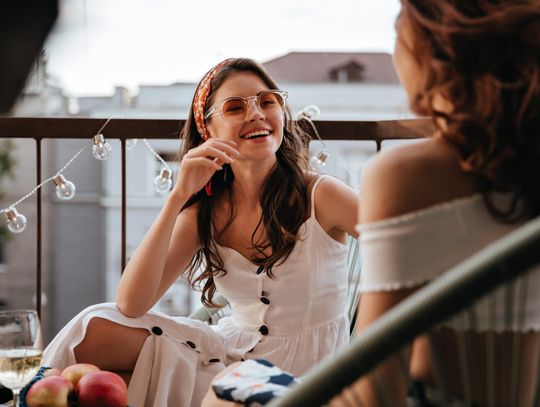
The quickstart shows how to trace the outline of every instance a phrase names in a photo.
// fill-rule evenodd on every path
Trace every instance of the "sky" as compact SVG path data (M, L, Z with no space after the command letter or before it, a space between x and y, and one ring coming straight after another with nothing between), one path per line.
M124 86L136 93L139 84L166 84L198 81L206 71L221 60L230 57L248 57L264 62L292 51L369 51L392 52L395 36L393 26L399 10L399 0L133 0L60 0L60 15L45 45L49 73L58 79L68 95L111 95L115 86Z

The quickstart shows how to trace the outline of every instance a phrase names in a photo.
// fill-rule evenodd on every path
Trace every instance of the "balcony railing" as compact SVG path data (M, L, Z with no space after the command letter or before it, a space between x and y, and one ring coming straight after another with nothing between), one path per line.
M0 118L0 139L18 138L35 140L35 162L36 186L42 182L42 141L50 139L90 139L99 128L105 123L105 119L89 118ZM322 140L374 141L379 152L383 140L400 140L424 137L432 132L431 120L426 119L379 121L315 121L316 126ZM121 215L120 270L124 269L126 262L126 140L139 138L154 139L178 139L180 130L185 121L177 120L124 119L112 119L103 132L106 138L120 140L121 150ZM36 245L37 249L36 268L36 309L41 315L42 301L42 200L41 189L37 189L37 220Z

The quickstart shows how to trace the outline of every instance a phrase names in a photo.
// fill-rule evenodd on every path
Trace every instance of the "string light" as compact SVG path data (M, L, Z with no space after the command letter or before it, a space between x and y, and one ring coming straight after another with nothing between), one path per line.
M98 131L92 138L90 143L86 143L55 175L46 179L38 185L31 191L17 201L0 211L6 218L8 229L14 233L19 233L25 230L27 223L26 217L17 211L16 206L31 196L45 184L52 181L56 186L55 191L58 198L62 200L68 200L73 198L76 191L76 187L74 183L66 179L63 173L73 161L75 161L82 152L91 145L93 156L99 160L104 160L108 158L110 154L111 148L110 144L106 141L102 132L111 119L119 116L113 116L108 118ZM146 139L142 139L150 151L163 165L158 176L154 181L154 186L156 191L163 194L169 191L172 186L172 170L166 162L159 156ZM137 144L137 139L126 139L126 148L130 150Z
M21 198L6 208L0 210L0 213L4 213L7 221L7 225L9 230L14 233L20 233L26 228L27 222L26 217L17 211L15 207L31 196L47 183L52 181L56 186L56 194L61 199L71 199L74 195L76 188L72 182L67 180L62 174L71 164L90 144L87 143L53 176L46 179ZM100 135L103 137L100 133L112 119L111 116L99 130L97 135L92 138L91 144L95 145L95 138Z
M159 175L155 177L154 182L154 188L157 193L164 194L170 190L172 186L172 173L170 168L161 168Z
M326 165L326 161L329 156L328 152L322 151L315 155L310 158L310 164L313 169L321 173Z
M106 140L102 132L103 130L114 116L107 119L106 121L92 138L90 143L85 145L53 176L46 179L38 185L31 191L17 201L0 211L6 217L8 229L14 233L20 233L24 231L27 225L27 220L25 216L17 211L16 206L31 196L44 185L50 181L54 182L56 189L56 194L59 199L68 200L73 198L76 191L76 187L74 183L66 179L63 173L70 164L90 145L92 146L92 153L95 158L99 160L105 160L109 157L111 150L111 146ZM320 116L320 109L314 105L308 105L298 113L298 119L309 123L313 132L318 140L323 145L323 150L311 157L310 162L312 167L317 171L321 171L325 166L330 154L324 142L321 138L313 122L316 119ZM172 188L172 177L173 171L167 163L152 147L146 139L142 139L151 153L161 162L162 166L158 175L154 180L154 188L158 193L163 194L167 193ZM136 146L138 139L126 139L126 149L131 150ZM346 163L341 160L338 155L337 159L344 167L352 178L356 178L349 169Z
M320 109L315 105L306 105L298 114L298 119L305 119L313 121L319 118L321 113Z
M75 194L76 188L74 184L70 181L66 180L66 179L62 174L58 174L53 180L56 186L56 194L59 199L64 200L69 200L73 198Z
M107 159L110 155L111 147L109 143L104 138L103 134L96 134L93 138L92 155L98 160L103 161Z
M307 105L298 113L297 118L300 121L309 123L312 131L315 136L322 145L323 149L314 155L310 157L310 165L314 171L322 172L330 155L327 145L321 137L313 121L319 117L321 113L320 109L315 105ZM358 185L358 181L357 177L350 169L348 164L339 157L339 155L336 155L338 163L343 167L348 174L352 185Z
M297 116L299 120L304 120L308 122L311 126L313 131L317 137L321 142L323 146L323 150L314 155L310 159L310 165L313 170L321 173L326 165L326 161L330 154L329 154L325 144L320 137L316 128L313 122L315 120L320 116L321 111L317 106L313 105L307 105L299 112Z
M27 224L27 220L25 216L19 213L14 207L9 207L5 212L7 220L7 225L9 230L14 233L22 233L25 229Z
M93 137L92 155L98 160L103 161L107 159L110 154L111 148L110 144L106 141L104 136L102 132L114 116L113 117L109 117Z
M138 140L139 139L127 139L125 143L126 149L129 150L133 150L137 144Z
M168 192L171 188L172 184L172 170L167 163L152 147L146 139L143 140L149 150L161 163L162 167L158 176L154 180L154 188L156 192L160 194L164 194Z

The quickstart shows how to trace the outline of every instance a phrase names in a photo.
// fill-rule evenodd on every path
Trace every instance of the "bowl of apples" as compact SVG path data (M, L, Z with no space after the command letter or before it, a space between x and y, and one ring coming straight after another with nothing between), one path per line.
M54 368L47 369L42 373L42 378L34 382L27 390L24 401L21 399L21 407L25 402L27 407L127 407L127 387L123 379L115 373L103 370L92 364L78 363L67 367L62 370Z

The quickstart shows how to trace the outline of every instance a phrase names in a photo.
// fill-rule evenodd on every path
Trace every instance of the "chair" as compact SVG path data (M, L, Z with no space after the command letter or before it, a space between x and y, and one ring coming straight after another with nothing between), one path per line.
M456 354L439 348L442 330L438 325L450 317L467 318L474 329L476 323L472 305L480 300L493 307L492 295L485 296L498 288L502 290L507 309L515 305L523 316L524 288L531 274L525 272L540 264L540 218L537 218L495 242L420 289L382 316L356 338L350 348L329 357L307 373L301 384L292 389L285 397L272 401L270 407L317 406L322 405L360 378L366 378L378 394L378 405L407 405L404 393L399 401L391 398L396 395L384 388L386 383L372 374L394 357L406 380L410 374L402 351L419 335L425 334L430 350L436 386L440 393L437 405L454 405L445 376L448 370L444 362L452 359L460 368L461 387L459 397L467 402L457 405L540 405L540 368L539 333L497 332L488 331L479 333L472 330L455 333ZM351 405L362 405L360 400L355 400ZM415 405L434 405L421 402ZM508 311L506 318L512 317Z
M356 313L359 297L361 265L358 240L352 237L348 237L348 243L349 249L348 253L347 264L349 270L348 275L348 298L347 307L349 319L351 322L351 335L354 331L354 323L356 319ZM222 307L218 308L202 306L193 312L189 317L195 319L214 324L223 316L230 312L227 299L220 294L214 297L214 302Z

